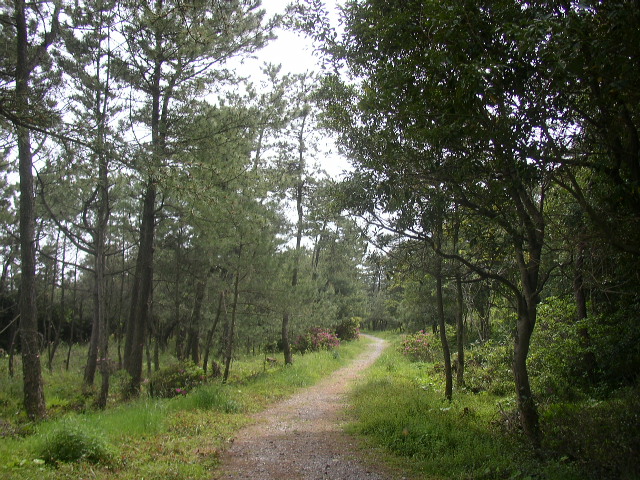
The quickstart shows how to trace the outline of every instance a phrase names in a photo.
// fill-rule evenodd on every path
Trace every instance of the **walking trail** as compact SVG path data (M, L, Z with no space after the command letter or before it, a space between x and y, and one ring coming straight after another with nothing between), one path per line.
M222 457L217 480L240 479L263 480L313 480L320 479L343 480L387 480L398 478L379 465L373 465L353 438L343 431L346 395L354 380L379 357L388 343L384 340L369 336L373 340L368 350L349 365L333 373L330 377L284 401L256 415L256 423L240 431L233 444Z

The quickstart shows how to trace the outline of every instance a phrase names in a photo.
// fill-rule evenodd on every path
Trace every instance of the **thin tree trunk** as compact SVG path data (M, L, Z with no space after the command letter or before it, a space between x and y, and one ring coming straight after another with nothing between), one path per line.
M234 293L232 307L231 318L226 337L225 360L225 368L223 376L223 383L227 382L229 375L233 353L235 329L239 292L240 268L239 261L240 263L240 252L238 258L238 264L234 282ZM240 251L243 249L240 246Z
M443 297L442 270L442 258L436 254L436 292L438 319L438 325L440 333L440 338L442 346L445 368L445 396L450 402L452 399L452 387L453 383L452 378L452 371L450 350L446 333L446 328Z
M457 272L455 277L456 289L456 302L457 306L456 313L456 322L457 326L456 330L457 338L457 358L456 381L458 387L464 387L465 355L464 349L465 337L464 314L464 301L462 285L462 278L460 272Z
M60 231L57 232L55 247L55 252L53 256L53 265L50 286L49 299L45 327L45 343L47 347L47 367L50 372L53 370L53 351L57 328L54 327L55 293L58 272L58 255L59 249Z
M107 229L110 215L109 198L108 163L102 152L99 154L99 191L97 221L94 240L95 252L95 295L94 302L95 316L99 327L98 342L98 353L101 377L102 376L101 389L97 404L98 408L105 408L107 403L109 391L109 380L111 368L111 362L109 356L109 321L106 311L106 251ZM99 136L101 145L103 132L99 132Z
M16 340L19 333L19 326L16 326L15 321L12 325L11 341L9 347L8 363L8 367L9 377L12 378L15 376L14 359Z
M576 306L576 321L579 322L587 318L588 313L587 306L587 297L584 286L584 275L583 277L585 242L580 240L577 247L574 271L573 287ZM590 350L591 344L591 338L587 327L583 325L579 327L578 332L581 346L583 350L582 361L582 365L587 375L587 378L592 382L596 381L597 361L594 352Z
M296 227L296 244L294 256L294 263L291 283L292 291L295 291L298 284L299 266L303 225L303 204L302 206L304 183L304 154L305 150L304 139L305 127L308 114L308 110L305 110L299 132L298 139L298 159L297 172L296 195L297 224ZM289 335L290 312L286 311L283 316L282 325L282 340L285 365L290 365L294 362L290 344Z
M71 321L70 335L69 339L68 348L65 364L66 371L69 371L71 353L74 340L74 334L75 320L78 309L77 308L77 296L78 284L77 271L77 267L78 266L74 267L73 296L73 303ZM76 251L75 265L78 265L78 251Z
M66 317L65 304L65 278L66 256L66 236L63 236L62 256L60 278L61 278L60 293L60 314L58 317L57 325L55 331L55 336L50 351L48 361L48 367L51 372L55 355L61 342L62 326L63 321Z
M223 306L226 309L224 305L225 291L223 289L220 293L217 311L216 314L213 325L209 331L207 336L204 350L203 367L205 374L207 373L209 355L214 333L220 318L222 312Z
M194 364L198 365L200 363L199 334L199 329L201 321L201 317L202 307L204 300L207 282L208 282L209 274L208 272L204 279L199 279L196 288L194 302L189 329L188 346L189 353Z

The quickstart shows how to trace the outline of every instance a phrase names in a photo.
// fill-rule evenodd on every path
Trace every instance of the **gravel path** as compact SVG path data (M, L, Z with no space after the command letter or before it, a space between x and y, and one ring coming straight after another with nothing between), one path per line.
M266 480L277 479L386 480L399 477L383 471L384 467L365 463L362 450L357 446L355 439L343 432L345 397L353 380L379 357L386 346L386 341L372 337L373 342L368 350L349 365L333 373L329 378L262 412L256 416L256 423L242 430L235 439L233 444L222 457L220 472L215 478L220 480L237 479Z

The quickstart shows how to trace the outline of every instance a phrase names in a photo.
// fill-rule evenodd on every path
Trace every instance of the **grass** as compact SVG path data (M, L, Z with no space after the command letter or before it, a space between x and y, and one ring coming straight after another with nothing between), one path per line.
M4 424L3 430L12 434L0 438L0 478L11 480L37 479L41 480L90 478L100 480L114 479L135 480L209 479L217 464L219 455L240 428L250 422L250 414L259 411L268 405L314 383L349 362L366 348L366 340L342 344L337 350L312 353L296 357L293 365L265 369L262 356L247 356L235 361L229 382L224 385L218 382L203 385L187 395L166 399L144 398L118 405L116 393L105 411L97 411L91 408L91 399L79 392L81 369L45 374L47 399L55 402L54 418L35 425L26 422L19 410L19 393L15 386L19 379L11 379L0 386L0 399L6 399L0 410ZM66 454L77 456L79 460L67 461ZM73 452L66 452L66 447L73 447Z
M352 407L350 413L353 420L347 428L353 433L363 436L371 446L379 448L387 461L409 471L412 477L430 479L538 479L569 480L585 478L579 468L565 459L551 456L543 458L530 451L525 440L516 434L508 434L499 428L500 411L510 399L485 393L477 394L459 390L454 392L454 402L444 401L442 375L434 371L433 365L409 361L391 346L383 355L354 390L351 399Z

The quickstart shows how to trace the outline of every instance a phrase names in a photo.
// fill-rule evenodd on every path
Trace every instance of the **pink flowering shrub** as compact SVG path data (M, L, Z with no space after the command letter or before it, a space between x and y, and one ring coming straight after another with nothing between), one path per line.
M313 327L306 333L298 337L292 346L293 351L299 353L303 354L310 351L330 350L340 346L340 341L336 335L328 330L317 327Z
M428 362L434 361L434 354L437 348L437 341L435 342L432 334L424 332L424 329L414 334L406 336L400 345L400 353L408 357L413 361Z

